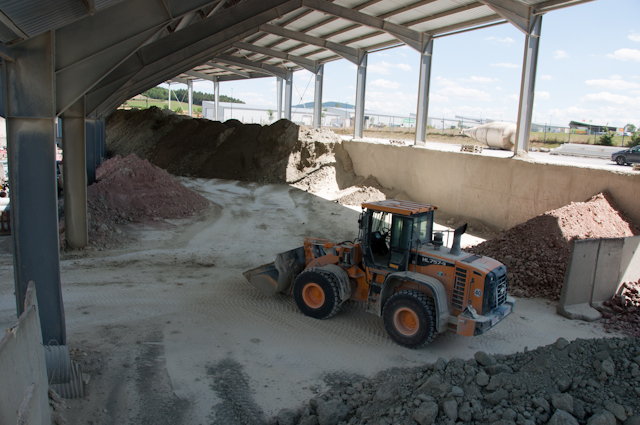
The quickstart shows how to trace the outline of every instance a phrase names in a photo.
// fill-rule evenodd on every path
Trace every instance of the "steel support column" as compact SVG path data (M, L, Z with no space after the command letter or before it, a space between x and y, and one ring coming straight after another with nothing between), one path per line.
M527 154L529 147L533 105L534 101L535 81L541 30L542 15L535 15L531 21L529 33L526 35L520 95L516 138L516 142L514 146L514 155L518 156Z
M317 71L315 75L315 83L314 104L314 108L313 125L314 129L318 129L322 127L322 96L323 84L324 64L318 66Z
M25 295L29 281L35 282L44 345L55 344L66 345L65 319L60 280L58 218L57 209L56 155L55 134L55 90L53 58L54 54L54 39L51 31L12 46L15 62L5 62L7 87L6 114L9 175L11 187L11 217L14 257L14 275L17 311L19 316L23 311Z
M214 83L215 103L215 109L214 118L216 121L220 121L219 114L219 82L217 77L214 77Z
M433 49L433 38L426 44L425 49L421 55L418 97L416 120L416 128L415 145L424 145L426 140L426 135L428 112L431 68Z
M62 145L64 156L63 176L64 188L65 236L67 246L76 249L80 249L88 246L87 193L86 152L85 141L85 104L83 96L62 114Z
M276 77L277 83L277 118L278 120L283 118L282 101L283 79L279 77Z
M106 160L106 122L104 117L103 117L99 119L100 125L100 135L101 147L100 164Z
M188 80L188 109L189 117L193 117L193 82L192 80Z
M285 103L284 118L291 120L292 116L291 117L292 111L292 95L293 75L292 71L288 70L286 74L285 91Z
M356 99L355 104L355 113L354 136L356 138L363 138L364 121L365 99L366 75L368 54L364 54L358 66L357 71Z
M85 140L86 180L88 186L96 182L96 167L98 155L96 143L97 127L97 119L88 116L85 120Z
M171 110L171 84L169 81L168 86L168 109Z

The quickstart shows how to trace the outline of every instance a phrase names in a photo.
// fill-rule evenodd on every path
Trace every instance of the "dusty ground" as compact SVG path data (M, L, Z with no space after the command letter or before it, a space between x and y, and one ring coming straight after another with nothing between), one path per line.
M366 378L393 367L420 367L441 357L470 359L478 349L503 355L552 343L561 336L570 340L606 335L600 325L569 321L555 314L555 303L536 299L519 300L514 313L488 334L470 339L446 333L422 350L409 350L396 345L387 337L380 319L348 303L340 314L324 322L302 316L289 296L265 298L245 281L241 271L272 261L276 253L301 245L304 236L323 236L337 241L356 237L358 212L287 185L266 185L223 180L183 179L186 185L220 206L199 218L159 221L151 225L123 225L124 232L132 229L137 240L125 249L99 252L62 253L61 269L69 347L80 349L74 356L91 376L85 399L67 402L70 407L65 414L70 424L251 424L260 423L284 407L295 408L329 386L336 375ZM8 328L16 319L9 237L0 237L0 326Z

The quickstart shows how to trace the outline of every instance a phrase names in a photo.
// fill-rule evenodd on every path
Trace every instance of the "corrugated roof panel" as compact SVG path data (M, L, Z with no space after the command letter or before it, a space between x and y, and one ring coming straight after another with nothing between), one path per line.
M342 29L353 24L348 21L337 19L325 24L320 27L310 31L306 33L314 36L324 38L329 34Z
M280 18L273 20L271 23L275 25L282 26L282 24L287 22L294 18L303 14L307 10L306 8L302 8L302 9L295 10L284 15Z
M321 12L314 11L306 15L285 26L285 28L292 30L297 31L303 30L309 27L325 20L329 17Z
M392 41L398 41L393 37L392 37L387 34L384 34L372 37L365 40L354 42L349 44L350 47L359 48L363 49L368 47L377 45L385 42Z
M428 21L411 27L415 30L423 32L434 30L456 24L469 21L476 19L495 15L495 12L488 7L484 6L483 7L475 8L467 11L437 19Z
M295 47L301 45L305 45L299 41L295 40L286 39L286 40L274 47L271 47L275 50L281 51L285 51L293 47ZM293 53L296 54L298 53Z
M47 31L70 23L87 15L86 10L80 1L76 0L60 0L56 1L44 0L18 1L14 0L5 0L0 2L0 9L23 31L31 37L38 35Z
M374 16L379 16L411 5L412 4L416 3L416 0L410 0L396 1L388 0L376 3L361 10L364 13Z
M333 41L339 43L344 43L350 40L372 34L380 31L381 30L374 29L367 27L359 27L350 30L341 34L335 36L330 39Z
M352 8L353 8L363 3L363 0L337 0L332 3L345 7Z
M271 34L269 34L264 37L265 38L261 38L259 42L256 42L256 45L265 46L269 45L277 41L282 39L282 37L275 35Z

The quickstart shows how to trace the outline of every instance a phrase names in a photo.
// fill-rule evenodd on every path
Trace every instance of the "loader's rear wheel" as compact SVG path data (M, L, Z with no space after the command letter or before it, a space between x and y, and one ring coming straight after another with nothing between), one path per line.
M300 311L304 314L311 317L319 319L325 319L330 317L337 313L341 303L338 290L338 284L330 273L323 272L320 268L310 268L299 275L294 282L293 291L294 299Z
M382 315L385 328L390 337L398 344L409 348L419 348L424 346L433 340L436 334L435 321L435 306L432 298L418 291L412 290L402 290L391 296L384 306Z

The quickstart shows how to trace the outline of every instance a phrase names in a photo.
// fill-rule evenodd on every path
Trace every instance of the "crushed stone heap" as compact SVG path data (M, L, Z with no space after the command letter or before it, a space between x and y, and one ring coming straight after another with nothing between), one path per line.
M96 171L96 182L87 188L87 203L89 215L89 244L97 248L108 248L118 246L124 241L124 234L114 225L132 222L144 223L165 219L183 218L203 212L210 204L207 199L187 188L166 171L137 157L134 153L124 158L117 156L104 162ZM64 247L64 232L61 236L61 243ZM61 225L64 230L64 220Z
M327 378L329 389L296 410L283 408L269 423L290 424L359 424L430 425L469 424L482 425L499 424L526 425L545 424L558 425L640 423L640 339L616 339L576 340L570 343L561 337L556 343L529 351L508 355L494 355L478 351L471 360L439 358L436 363L412 368L397 368L382 372L370 379L339 374Z
M571 242L575 239L590 239L634 236L640 234L640 229L622 212L617 207L610 194L605 192L597 195L586 202L577 202L542 214L514 227L497 237L467 249L467 251L497 259L507 266L509 290L513 295L520 297L538 297L554 300L559 300L565 272L570 254Z
M640 337L640 279L636 282L624 282L614 297L610 300L603 303L606 308L611 310L602 312L604 320L604 326L608 331L617 332L622 332L631 336Z

